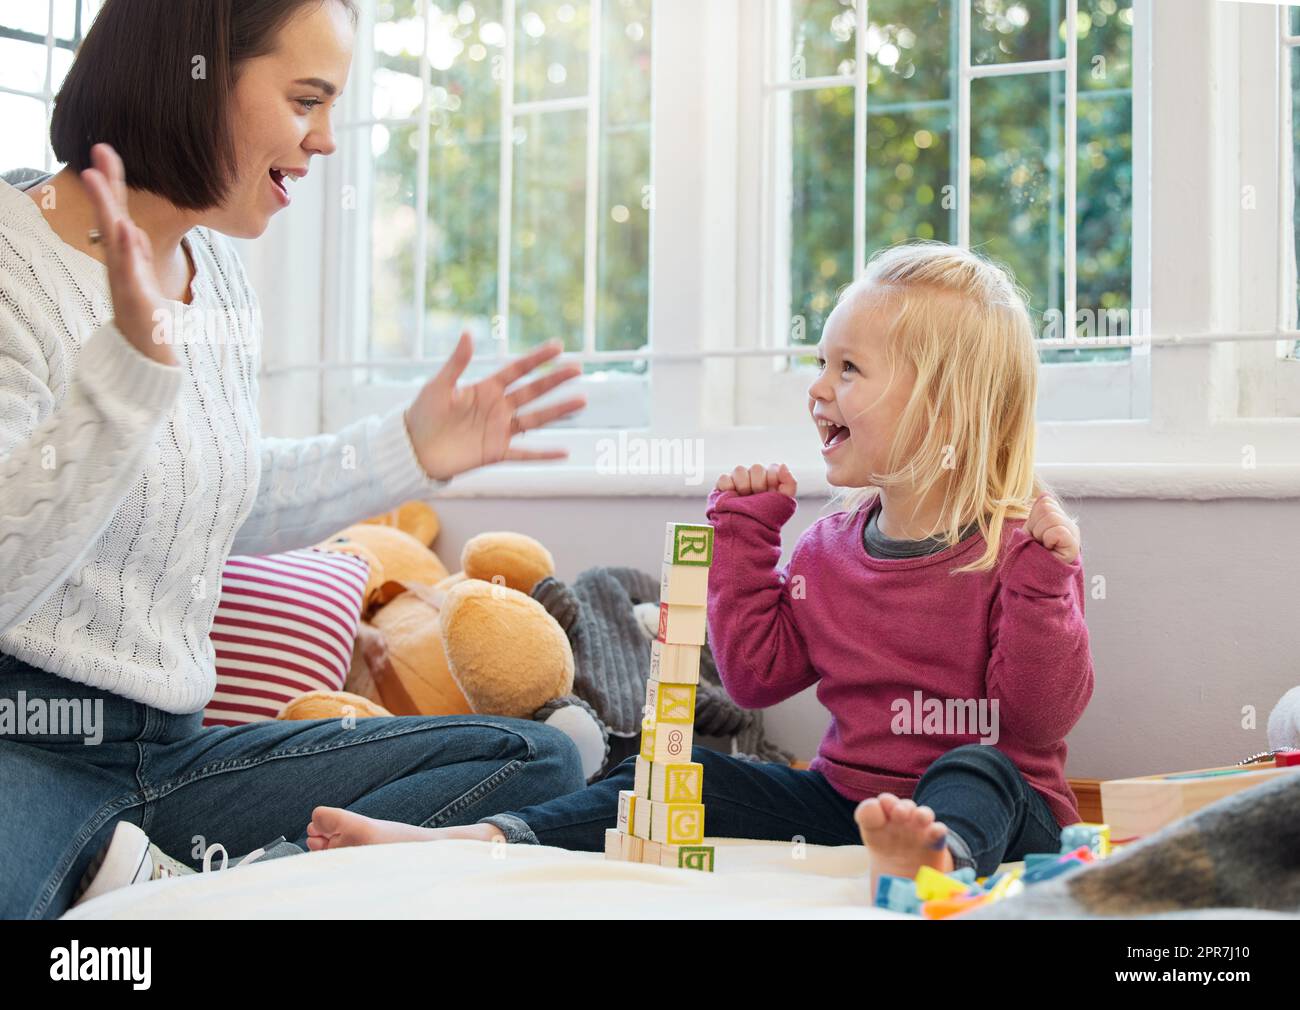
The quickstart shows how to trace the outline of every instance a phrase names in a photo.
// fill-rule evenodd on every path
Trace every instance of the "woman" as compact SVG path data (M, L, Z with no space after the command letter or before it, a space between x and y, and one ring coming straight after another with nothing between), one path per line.
M230 553L263 553L311 545L339 528L429 492L457 474L499 461L555 459L564 453L517 448L512 438L581 409L581 397L520 413L520 409L581 371L568 366L510 388L561 350L548 345L473 386L456 385L473 354L469 336L409 405L330 435L299 441L259 439L256 405L257 300L225 236L256 237L289 202L287 180L304 176L313 157L335 151L329 117L348 76L356 19L354 0L211 0L199 6L166 0L107 0L57 98L51 138L65 170L22 191L0 182L0 572L0 864L0 915L59 916L111 838L145 840L137 855L161 874L164 852L197 862L213 844L244 854L283 834L303 847L312 808L323 803L412 824L457 825L581 788L577 751L561 733L529 722L482 717L398 718L201 728L201 714L215 687L211 627L222 563ZM101 742L2 716L82 703L102 706Z

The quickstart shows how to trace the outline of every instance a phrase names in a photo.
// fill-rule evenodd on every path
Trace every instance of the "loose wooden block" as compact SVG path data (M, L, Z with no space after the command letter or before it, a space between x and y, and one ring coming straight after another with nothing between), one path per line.
M634 790L638 797L661 803L702 803L703 764L691 762L669 763L652 763L638 756L636 763L635 785Z
M692 751L693 735L693 726L688 724L642 725L640 756L650 763L678 763L689 760Z
M605 840L604 853L606 859L619 860L622 858L622 843L620 830L616 828L610 828L605 830Z
M669 644L655 639L652 643L650 678L665 683L698 684L701 652L701 645Z
M663 560L665 565L687 565L707 568L712 563L714 530L710 525L690 524L670 522L667 524L664 556Z
M1300 773L1300 767L1253 769L1249 766L1227 766L1196 771L1105 781L1100 784L1104 820L1110 826L1112 842L1148 835L1176 820L1229 795L1271 781L1279 776Z
M705 606L690 606L679 604L669 604L661 601L657 639L664 644L704 645L707 620L707 611Z
M650 679L647 683L646 703L644 713L646 718L656 725L671 724L693 724L695 716L696 686L687 684L666 684Z
M703 804L675 803L656 803L646 800L644 805L649 807L650 829L649 839L671 845L684 845L699 844L703 841L705 808Z
M618 795L617 830L626 833L632 833L633 829L636 793L628 790L621 790Z
M664 564L661 574L660 597L661 603L695 606L707 606L707 597L709 568L692 565L680 565Z

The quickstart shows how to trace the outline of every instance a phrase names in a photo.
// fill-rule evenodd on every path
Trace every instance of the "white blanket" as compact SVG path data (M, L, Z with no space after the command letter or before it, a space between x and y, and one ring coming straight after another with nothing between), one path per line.
M717 848L714 874L605 860L602 855L538 846L449 841L346 848L277 859L222 871L148 883L111 892L66 913L69 919L130 918L222 919L247 918L624 918L649 919L706 918L911 918L869 906L866 850L861 846L793 848L787 843L709 839Z

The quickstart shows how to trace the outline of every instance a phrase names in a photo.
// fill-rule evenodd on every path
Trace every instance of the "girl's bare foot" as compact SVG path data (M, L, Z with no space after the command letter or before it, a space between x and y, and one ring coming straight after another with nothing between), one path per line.
M490 824L480 824L443 828L428 828L391 821L375 819L339 808L321 806L315 808L307 832L307 844L310 851L363 845L455 839L490 841L504 837L499 829Z
M952 856L945 843L947 829L941 822L937 822L932 808L917 805L911 799L901 800L891 793L882 793L876 797L863 800L854 813L863 841L871 855L870 892L874 902L880 875L885 874L912 878L922 866L929 866L942 872L950 872L954 867Z

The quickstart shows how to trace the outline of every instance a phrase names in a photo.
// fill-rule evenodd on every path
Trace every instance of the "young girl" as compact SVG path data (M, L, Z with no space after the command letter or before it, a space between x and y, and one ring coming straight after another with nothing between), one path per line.
M810 770L757 763L696 747L692 760L702 763L708 835L847 845L861 840L871 850L872 890L880 873L913 876L922 864L945 870L968 865L987 875L1002 861L1058 848L1060 827L1080 819L1064 773L1067 736L1094 690L1077 527L1042 489L1033 472L1037 356L1026 306L1009 274L974 254L941 244L913 244L885 250L843 295L824 328L808 403L831 485L849 490L843 510L815 522L796 544L789 565L778 569L781 528L796 511L796 483L785 465L741 467L720 478L706 508L716 534L708 603L710 639L725 688L740 705L767 707L814 685L832 720ZM343 810L318 807L308 831L308 848L436 838L498 838L598 851L615 819L618 790L633 788L635 757L583 791L467 826L433 830L372 820Z

